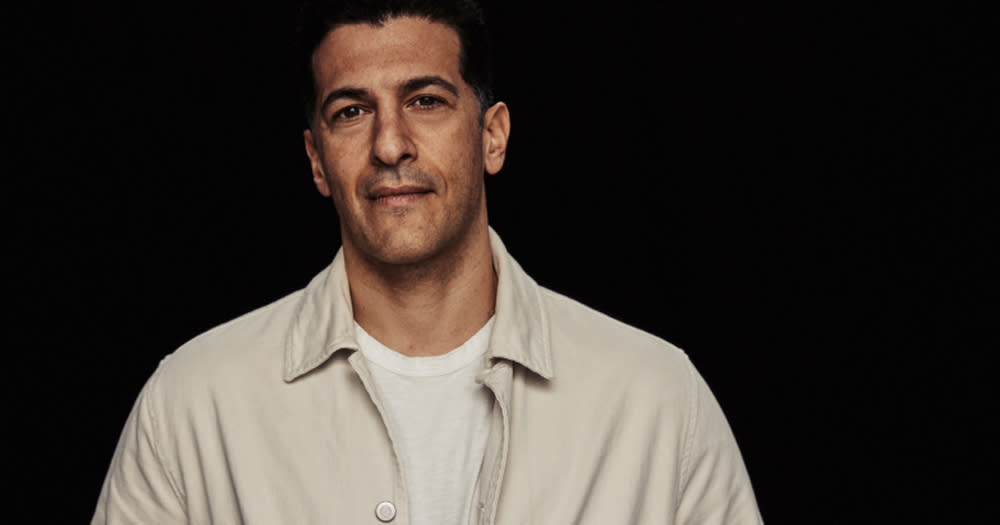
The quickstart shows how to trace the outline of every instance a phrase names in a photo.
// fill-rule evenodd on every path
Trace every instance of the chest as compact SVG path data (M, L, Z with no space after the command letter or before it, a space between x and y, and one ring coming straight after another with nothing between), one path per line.
M396 512L392 523L409 524L413 490L405 482L403 439L394 435L379 396L373 397L361 377L348 369L331 380L280 393L213 395L210 408L183 415L188 419L170 444L179 463L171 467L177 474L193 522L234 523L383 523L376 516L376 508L388 501ZM496 504L496 523L643 523L642 516L669 515L676 469L670 458L677 457L673 437L665 433L663 425L647 424L648 414L622 406L577 399L562 402L543 392L535 392L515 382L504 408L499 400L491 399L485 424L487 441L477 463L468 516L475 523ZM453 460L465 452L444 446L442 457Z

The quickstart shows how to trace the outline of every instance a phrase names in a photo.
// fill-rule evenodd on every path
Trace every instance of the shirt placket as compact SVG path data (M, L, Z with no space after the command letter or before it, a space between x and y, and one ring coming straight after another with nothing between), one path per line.
M365 359L361 353L356 351L347 360L358 375L372 402L375 406L380 416L385 434L391 446L394 468L392 493L377 497L372 501L357 502L363 505L371 505L372 511L371 515L376 519L373 523L392 523L396 525L409 525L410 521L408 496L403 475L403 469L400 463L400 452L397 448L397 441L393 435L392 426L388 424L385 410L379 397Z
M476 523L480 525L491 525L495 522L509 447L509 411L513 377L512 365L509 361L499 360L476 378L493 393L494 403L491 413L491 424L481 471L476 489L477 515Z

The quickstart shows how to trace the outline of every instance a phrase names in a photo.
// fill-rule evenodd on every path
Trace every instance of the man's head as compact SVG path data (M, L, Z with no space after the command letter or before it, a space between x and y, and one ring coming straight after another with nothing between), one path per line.
M467 81L469 66L459 29L433 15L399 7L400 2L387 2L397 10L377 11L364 1L364 13L380 13L373 23L369 18L338 18L310 53L314 89L313 122L303 135L315 183L322 195L332 197L341 220L342 241L349 257L358 257L375 264L411 265L459 251L472 238L485 235L487 224L483 172L497 173L504 161L510 124L506 106L500 103L483 108L483 94Z
M490 43L483 11L471 0L308 0L302 4L300 16L299 39L303 95L307 120L310 126L314 123L317 97L312 58L316 49L329 32L338 26L352 24L382 25L390 19L405 16L423 18L441 23L450 27L457 33L461 44L460 69L463 79L473 88L483 113L494 104Z

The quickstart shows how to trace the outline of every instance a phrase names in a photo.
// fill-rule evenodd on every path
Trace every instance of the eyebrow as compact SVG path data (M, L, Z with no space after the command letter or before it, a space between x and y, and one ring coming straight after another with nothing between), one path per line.
M350 87L342 87L333 91L326 96L320 108L320 114L325 113L327 108L336 101L343 98L361 100L368 98L368 91L362 88Z
M453 95L457 97L459 93L458 89L455 85L436 75L430 75L413 78L403 83L400 87L399 91L403 94L407 94L431 86L435 86L443 88L448 91Z
M410 79L402 83L398 88L398 92L402 95L406 95L430 86L434 86L441 87L455 96L459 96L459 90L455 85L439 76L433 75L427 75ZM325 98L320 108L320 113L324 113L329 106L336 101L343 98L358 100L364 100L370 98L370 93L367 89L347 86L333 90Z

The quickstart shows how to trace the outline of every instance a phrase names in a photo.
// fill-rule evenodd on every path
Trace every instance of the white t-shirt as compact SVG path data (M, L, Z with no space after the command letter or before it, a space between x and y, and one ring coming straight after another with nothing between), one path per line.
M483 357L486 352L493 324L492 317L476 334L459 347L443 355L428 357L408 357L386 347L373 338L355 323L361 351L368 363L389 426L396 441L409 498L412 525L434 525L468 523L474 490L484 455L489 428L489 416L493 395L474 380L484 367Z

